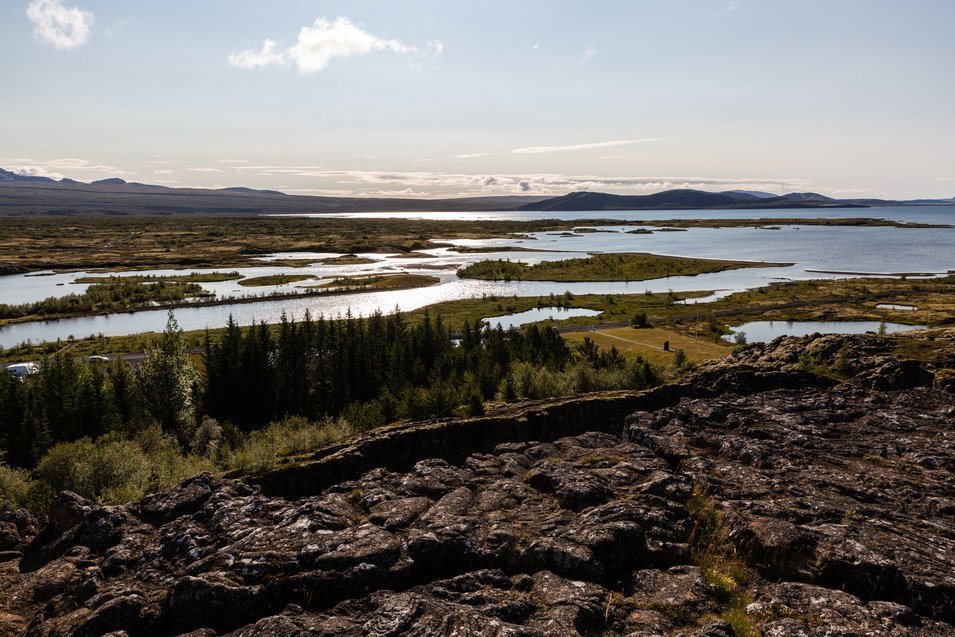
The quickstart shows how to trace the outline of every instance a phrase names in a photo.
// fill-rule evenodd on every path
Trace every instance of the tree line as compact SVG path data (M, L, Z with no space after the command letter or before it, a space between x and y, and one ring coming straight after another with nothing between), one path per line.
M480 327L467 321L455 332L439 315L411 323L399 312L362 317L312 318L294 322L284 316L276 326L261 323L243 329L232 318L216 337L207 332L202 354L191 353L171 311L165 332L136 369L122 360L88 361L67 355L50 356L37 373L22 379L0 373L0 470L0 503L9 471L27 470L50 478L50 488L82 488L69 481L82 473L101 486L95 496L135 493L118 477L115 485L92 479L103 471L88 468L94 457L114 458L96 466L114 465L136 447L144 457L160 457L163 468L151 476L130 466L126 474L138 476L136 484L153 488L188 472L190 467L254 466L256 457L276 453L276 449L298 449L398 420L484 413L486 401L549 397L602 389L643 388L660 382L657 371L642 357L628 362L616 349L602 350L587 338L581 346L571 349L554 328L531 325L525 330ZM170 449L197 461L180 466L170 455Z

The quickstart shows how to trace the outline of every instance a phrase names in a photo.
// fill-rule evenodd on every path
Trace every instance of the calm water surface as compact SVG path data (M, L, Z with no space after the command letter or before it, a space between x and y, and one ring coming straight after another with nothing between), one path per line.
M492 317L483 319L493 327L500 325L504 330L544 320L560 320L575 317L586 316L591 317L598 316L602 312L583 308L541 307L543 308L535 308L522 312Z
M825 334L863 334L867 332L879 332L881 323L877 321L753 321L733 328L733 335L726 336L726 340L732 340L735 334L744 333L748 342L768 342L779 336L804 336L816 333ZM887 333L905 332L926 328L922 325L908 325L887 322L884 327Z
M314 265L304 269L268 265L276 258L313 258L317 261L334 255L293 253L272 255L249 267L179 271L175 273L237 270L245 276L262 276L282 273L309 274L313 279L296 285L246 288L233 281L200 284L219 298L290 292L343 275L404 272L437 276L441 282L431 287L412 290L278 300L176 309L177 321L187 330L222 326L230 314L242 325L261 320L276 322L283 311L299 319L307 309L314 315L334 316L346 311L366 315L377 310L411 310L437 302L490 295L546 296L570 291L575 294L614 294L699 290L713 293L695 302L710 301L740 290L766 286L774 281L845 277L838 272L865 272L873 275L903 272L941 275L955 268L955 228L931 229L856 227L782 226L778 230L743 228L694 228L681 232L627 233L633 226L595 226L607 232L576 233L568 237L558 233L536 233L502 239L449 241L460 246L533 248L538 251L461 254L442 248L427 250L427 258L409 259L391 255L366 255L375 262L363 265ZM675 277L637 282L558 283L554 282L496 282L458 279L454 272L464 264L499 257L529 263L578 257L597 252L647 252L693 257L794 263L783 267L741 269L690 277ZM638 219L874 217L907 222L955 223L955 206L845 209L578 212L549 213L475 213L473 218L500 219L562 218L567 219ZM37 342L98 334L112 336L163 329L166 311L145 311L104 316L29 323L0 328L0 346L7 347L26 341ZM86 272L45 276L17 275L0 277L0 303L23 303L83 291L87 286L71 283ZM423 213L373 216L434 217ZM165 274L168 269L122 273ZM471 218L468 213L455 213L453 218Z

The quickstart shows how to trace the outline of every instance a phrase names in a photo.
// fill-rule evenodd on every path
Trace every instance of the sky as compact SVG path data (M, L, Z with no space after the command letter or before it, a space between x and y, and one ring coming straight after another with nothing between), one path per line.
M19 172L87 181L109 177L177 187L250 187L281 190L290 194L429 197L489 195L559 195L578 189L638 195L678 187L720 190L814 191L842 197L955 197L955 2L948 0L445 0L254 1L234 0L0 0L0 167Z

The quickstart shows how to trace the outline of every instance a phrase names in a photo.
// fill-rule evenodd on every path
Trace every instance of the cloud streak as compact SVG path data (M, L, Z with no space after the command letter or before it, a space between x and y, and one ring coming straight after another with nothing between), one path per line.
M658 137L651 138L616 140L601 142L576 144L572 145L556 146L545 146L518 148L511 150L510 153L523 154L536 154L584 150L604 148L659 141L668 138Z
M135 175L137 173L122 170L114 166L96 163L85 159L75 158L66 158L40 161L27 158L21 158L13 160L4 160L2 165L7 164L13 172L24 175L39 176L44 176L59 180L66 174L73 176L78 174L85 175L92 174L98 176L104 175L119 176Z
M60 49L71 49L86 44L90 36L94 17L92 13L75 7L64 7L59 0L32 0L26 10L27 18L34 23L34 36L39 40Z
M323 169L319 170L302 170L269 166L266 174L279 173L335 185L335 189L359 196L387 192L402 197L402 191L414 192L418 196L440 195L505 194L519 193L549 195L563 194L575 190L609 190L623 194L641 194L676 188L708 189L712 190L733 189L754 189L782 191L805 190L810 186L807 180L795 178L766 179L748 178L733 179L704 177L642 177L634 176L608 177L592 175L568 175L556 173L521 174L475 174L420 171L376 171Z
M274 66L287 68L294 65L303 75L319 72L326 68L333 59L382 52L388 52L399 55L438 56L443 52L443 43L438 40L430 41L425 48L409 45L397 39L384 39L371 34L342 16L332 21L320 17L310 26L302 27L295 45L282 49L277 41L267 38L260 49L249 49L231 53L228 57L229 64L237 68L252 69Z

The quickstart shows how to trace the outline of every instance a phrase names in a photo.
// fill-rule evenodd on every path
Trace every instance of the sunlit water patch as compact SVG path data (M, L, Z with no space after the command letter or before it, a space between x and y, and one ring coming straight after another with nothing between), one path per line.
M739 333L745 334L746 342L768 342L779 336L804 336L816 333L825 334L861 334L869 332L878 333L884 324L885 333L903 332L924 329L925 325L909 325L894 323L881 323L877 321L753 321L732 328L732 334L723 338L727 340L734 340Z
M597 316L602 312L581 308L545 307L540 307L521 312L487 318L483 320L493 327L500 325L503 329L514 328L540 321L551 320L561 320L573 317L590 317Z
M885 303L881 303L876 305L876 309L884 309L902 311L914 311L918 310L918 307L913 305L908 305Z

